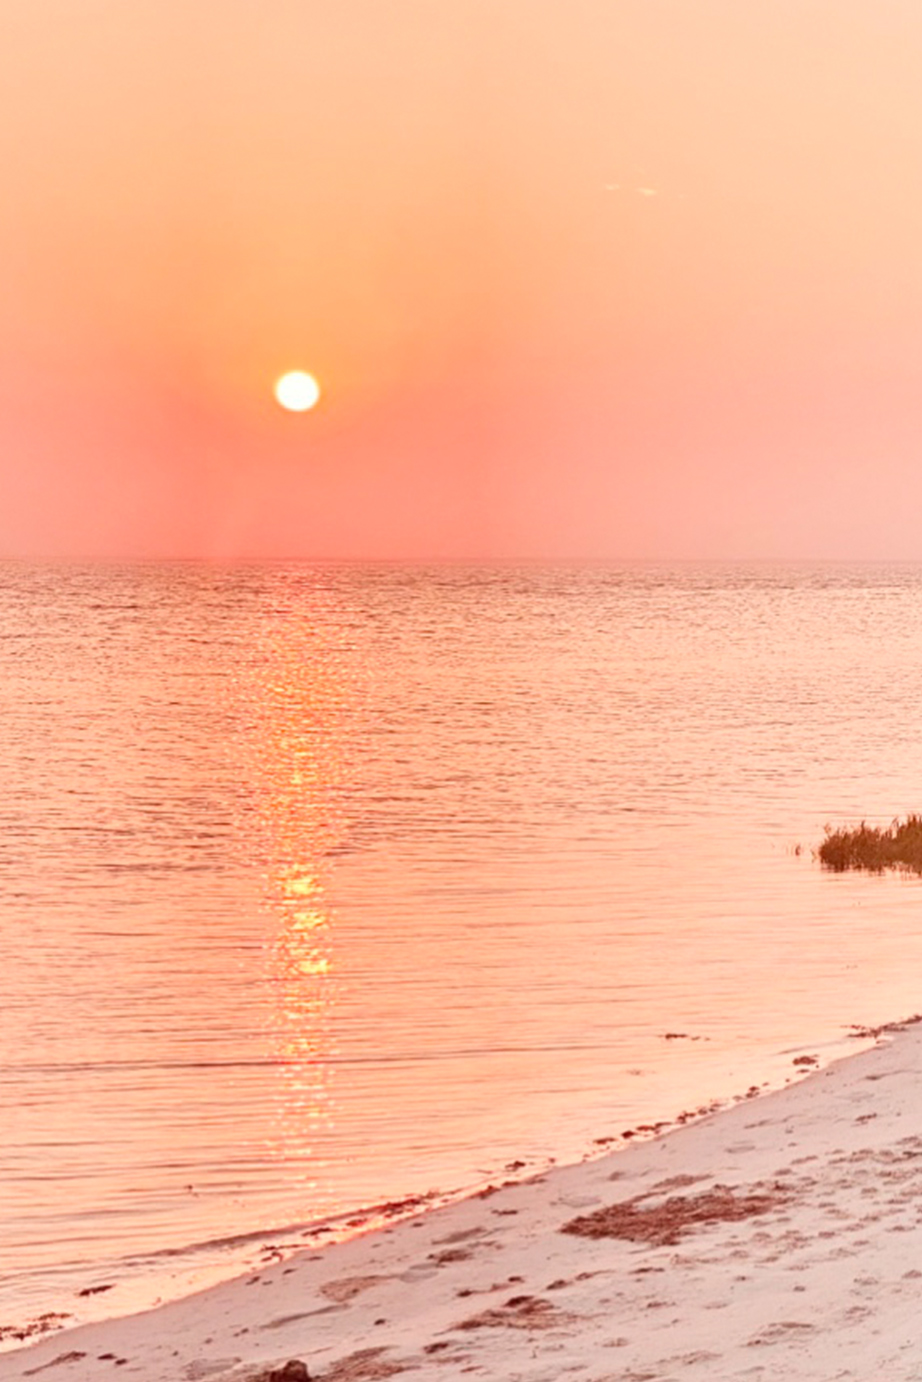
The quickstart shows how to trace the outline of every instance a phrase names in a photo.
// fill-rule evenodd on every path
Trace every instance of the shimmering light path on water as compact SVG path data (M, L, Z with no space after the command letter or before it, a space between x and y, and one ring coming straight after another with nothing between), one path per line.
M917 706L922 702L922 570L915 568L452 569L144 566L112 568L7 566L0 588L0 1326L50 1308L84 1310L78 1289L118 1281L97 1309L117 1309L177 1288L186 1270L232 1271L245 1238L408 1193L473 1184L514 1158L575 1157L600 1138L790 1071L793 1054L839 1041L847 1024L891 1019L919 1008L922 896L917 880L824 876L809 856L825 821L883 819L922 806Z

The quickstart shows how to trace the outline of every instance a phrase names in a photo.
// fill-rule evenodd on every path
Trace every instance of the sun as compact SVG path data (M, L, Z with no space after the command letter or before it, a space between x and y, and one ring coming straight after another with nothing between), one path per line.
M281 407L289 411L298 412L308 411L316 405L320 397L321 390L317 381L311 374L298 370L287 372L278 378L274 386L274 395Z

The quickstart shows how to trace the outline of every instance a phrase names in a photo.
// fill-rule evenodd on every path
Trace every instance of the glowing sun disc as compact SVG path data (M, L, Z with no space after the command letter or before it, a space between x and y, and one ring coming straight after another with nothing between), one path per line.
M304 412L315 406L320 396L320 387L313 376L303 371L290 371L281 376L275 383L274 392L277 402L286 410L296 412Z

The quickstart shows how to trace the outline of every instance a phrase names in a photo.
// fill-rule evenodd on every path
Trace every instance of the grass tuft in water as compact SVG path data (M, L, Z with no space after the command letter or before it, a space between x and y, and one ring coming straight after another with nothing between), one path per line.
M922 875L922 815L911 814L904 820L894 819L889 828L868 826L864 821L855 829L833 829L827 825L825 838L817 850L817 856L823 866L835 872L857 869L880 873L889 868L914 872Z

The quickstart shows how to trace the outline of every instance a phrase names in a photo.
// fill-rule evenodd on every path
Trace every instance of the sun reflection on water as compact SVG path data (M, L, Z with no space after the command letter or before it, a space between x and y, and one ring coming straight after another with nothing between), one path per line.
M318 876L311 872L310 862L297 863L281 861L268 872L269 902L280 922L269 953L269 969L276 999L270 1011L272 1049L279 1064L278 1132L270 1151L287 1162L301 1162L313 1186L312 1172L317 1163L315 1141L318 1133L332 1123L332 1097L330 1085L332 944L331 921Z
M263 901L272 929L266 944L266 977L270 995L265 1011L267 1045L276 1063L275 1128L267 1140L266 1153L294 1171L300 1190L311 1190L310 1213L325 1209L322 1143L335 1122L331 1061L334 1051L333 1018L336 979L334 919L326 893L330 852L341 840L345 829L338 803L344 772L339 726L346 698L346 680L334 649L303 622L270 619L260 657L263 674L259 693L259 761L256 765L265 880Z

